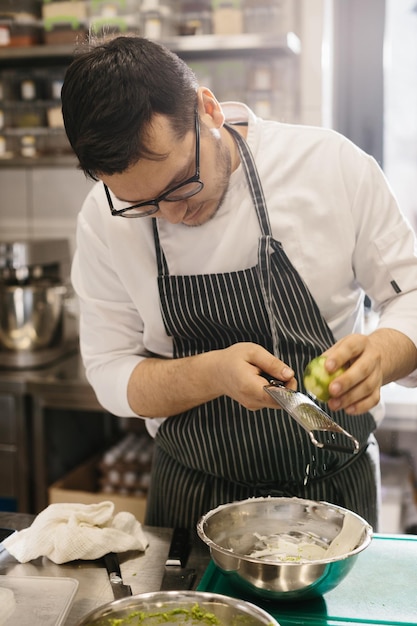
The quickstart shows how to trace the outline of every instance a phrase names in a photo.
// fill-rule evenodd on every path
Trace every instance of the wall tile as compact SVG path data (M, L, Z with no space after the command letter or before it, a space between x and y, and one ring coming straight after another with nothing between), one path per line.
M32 173L33 198L31 218L35 224L38 219L49 219L58 223L61 221L75 220L83 202L88 192L94 184L92 181L88 181L82 172L74 168L42 168L33 168Z
M75 232L77 215L88 192L94 183L86 179L84 174L74 168L37 168L32 170L32 199L29 218L29 229L32 237L58 238L63 237L69 240L72 255L75 247Z
M26 170L21 168L12 168L6 167L0 169L0 239L9 239L24 238L29 236L28 213L28 189L27 180L28 174Z

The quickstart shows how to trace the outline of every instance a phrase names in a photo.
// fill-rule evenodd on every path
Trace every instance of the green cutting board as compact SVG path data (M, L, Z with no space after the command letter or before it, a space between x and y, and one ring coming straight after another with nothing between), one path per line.
M335 589L316 599L289 603L285 602L264 600L254 595L243 594L231 584L230 579L211 561L198 587L198 591L209 591L243 599L259 605L275 617L281 626L345 626L349 624L372 626L380 625L389 626L417 626L417 536L375 534L369 547L359 555L357 561L347 576Z

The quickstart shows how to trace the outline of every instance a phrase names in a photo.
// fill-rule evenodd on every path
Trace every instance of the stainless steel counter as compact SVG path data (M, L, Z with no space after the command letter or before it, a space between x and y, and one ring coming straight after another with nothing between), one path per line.
M57 565L45 557L23 564L19 563L4 550L0 555L0 575L7 575L20 577L31 576L63 577L76 579L79 584L72 606L64 626L75 626L80 618L97 607L114 599L112 593L105 568L100 562L92 561L76 561L62 565ZM121 569L124 583L131 586L133 594L150 592L159 590L162 579L165 561L167 557L172 530L168 528L143 527L149 542L149 546L144 553L131 552L120 555ZM209 562L209 554L206 545L196 536L186 567L193 567L197 570L196 586ZM0 512L0 526L19 529L27 527L33 521L33 516Z

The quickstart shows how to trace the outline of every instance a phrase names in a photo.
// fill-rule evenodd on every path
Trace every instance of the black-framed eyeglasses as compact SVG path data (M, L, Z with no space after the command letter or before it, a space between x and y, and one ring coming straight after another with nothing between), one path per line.
M156 199L141 202L118 210L114 208L109 189L106 184L103 183L112 216L118 216L128 218L139 218L149 216L155 214L159 209L159 203L163 201L166 202L176 202L190 198L200 192L203 188L204 184L200 179L200 128L198 112L196 108L195 113L195 134L196 138L195 157L195 174L191 177L160 195Z

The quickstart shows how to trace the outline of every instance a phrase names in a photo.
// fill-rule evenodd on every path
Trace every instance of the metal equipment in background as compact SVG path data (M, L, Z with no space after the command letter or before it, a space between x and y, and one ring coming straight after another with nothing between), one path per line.
M75 351L78 343L77 320L67 303L71 301L72 293L69 280L71 258L68 239L29 239L16 241L0 241L0 368L19 369L42 367L71 352Z

